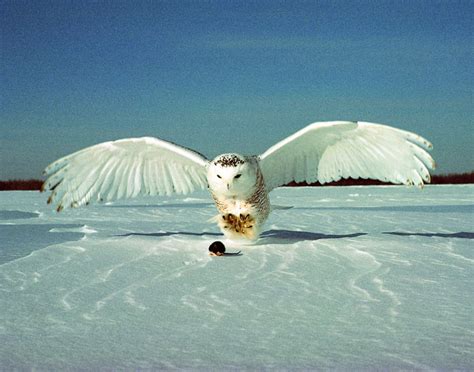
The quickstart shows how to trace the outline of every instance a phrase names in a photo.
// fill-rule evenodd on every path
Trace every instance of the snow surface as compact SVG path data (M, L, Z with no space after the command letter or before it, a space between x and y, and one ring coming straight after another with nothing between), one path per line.
M177 368L252 369L256 368L419 369L474 369L473 288L474 186L429 186L424 189L392 187L370 187L280 188L271 193L272 203L295 208L273 211L261 239L255 245L227 246L227 252L242 250L240 256L210 257L207 250L210 243L221 238L217 226L205 222L217 212L205 191L185 197L144 198L56 213L46 205L46 195L35 192L0 192L0 369L78 369Z

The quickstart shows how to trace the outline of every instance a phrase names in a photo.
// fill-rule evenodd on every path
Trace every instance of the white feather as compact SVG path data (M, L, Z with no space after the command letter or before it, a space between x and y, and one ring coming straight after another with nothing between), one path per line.
M206 169L208 162L205 157L189 149L156 138L144 137L107 142L86 148L58 160L47 167L45 171L48 177L44 184L45 189L54 189L48 202L58 202L58 210L70 207L78 207L91 201L104 200L110 200L135 197L139 195L168 195L174 192L185 193L204 188L206 184Z
M435 165L433 160L426 150L432 148L431 144L425 139L413 133L379 124L361 122L335 121L314 123L290 136L271 147L260 156L260 164L266 184L268 190L296 181L313 182L317 180L322 183L340 180L342 178L368 178L395 183L415 184L421 186L430 180L428 169L433 169Z

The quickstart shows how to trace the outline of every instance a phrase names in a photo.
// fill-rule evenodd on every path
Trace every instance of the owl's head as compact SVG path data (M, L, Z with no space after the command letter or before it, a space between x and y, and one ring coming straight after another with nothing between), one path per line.
M208 183L211 190L218 195L229 196L247 197L249 193L253 188L256 183L257 172L255 168L255 164L247 158L237 154L223 154L220 155L210 162L208 169L207 176Z

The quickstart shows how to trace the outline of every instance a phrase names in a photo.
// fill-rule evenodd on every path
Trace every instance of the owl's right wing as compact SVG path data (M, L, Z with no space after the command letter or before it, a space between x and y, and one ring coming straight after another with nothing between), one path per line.
M47 176L41 191L52 190L48 203L57 203L57 211L70 207L78 207L93 201L108 201L126 198L130 198L140 195L169 195L173 193L185 194L198 189L203 189L207 186L206 175L206 169L208 161L203 155L188 149L160 139L150 137L117 140L98 144L84 149L55 161L46 168L44 172Z
M429 169L434 169L435 163L427 151L433 147L427 140L416 134L385 125L362 122L336 121L313 123L274 145L260 156L260 165L268 191L291 182L316 182L325 183L339 180L343 178L367 178L400 184L415 184L421 187L424 182L430 182Z

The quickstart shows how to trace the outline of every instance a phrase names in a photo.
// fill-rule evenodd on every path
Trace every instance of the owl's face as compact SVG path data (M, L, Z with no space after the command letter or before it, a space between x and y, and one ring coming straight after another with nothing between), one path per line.
M210 189L216 194L229 197L237 196L238 197L247 197L249 192L251 191L256 183L256 174L255 165L248 161L243 156L236 154L225 154L220 155L210 162L207 174L207 178Z

